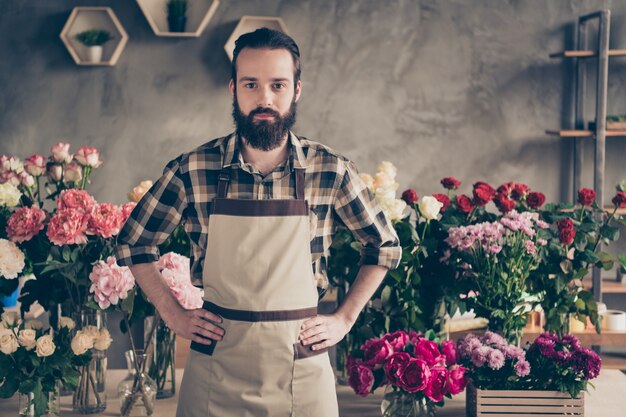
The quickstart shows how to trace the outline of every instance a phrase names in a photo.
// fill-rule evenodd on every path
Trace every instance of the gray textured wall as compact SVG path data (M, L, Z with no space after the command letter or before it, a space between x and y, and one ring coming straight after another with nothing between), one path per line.
M613 9L611 48L626 48L626 1L512 0L449 0L331 1L223 0L203 35L197 39L169 39L155 37L135 1L0 0L0 152L25 157L35 152L42 153L59 140L101 148L105 163L94 175L91 190L99 201L124 202L127 190L141 180L158 178L165 163L182 152L232 130L231 101L227 88L230 64L222 48L241 15L281 15L302 50L304 87L296 133L327 143L356 161L362 172L372 172L380 160L390 160L398 166L401 188L415 187L420 194L439 192L438 179L451 174L465 181L465 192L478 179L497 184L511 179L545 192L551 201L569 199L569 142L544 135L544 129L558 127L569 109L569 62L548 59L548 53L571 45L572 24L578 15L606 7ZM73 6L104 5L113 7L131 39L116 67L109 68L77 67L57 37ZM626 113L626 61L617 59L611 62L609 113ZM608 139L606 193L611 196L614 184L625 176L626 140ZM591 187L591 147L583 184Z

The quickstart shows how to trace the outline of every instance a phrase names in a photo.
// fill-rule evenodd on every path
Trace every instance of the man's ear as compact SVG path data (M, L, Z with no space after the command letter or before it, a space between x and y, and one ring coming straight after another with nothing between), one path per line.
M229 90L232 96L234 97L235 91L235 85L233 79L231 78L229 82Z
M302 91L302 83L299 79L295 87L295 100L293 101L297 102L298 101Z

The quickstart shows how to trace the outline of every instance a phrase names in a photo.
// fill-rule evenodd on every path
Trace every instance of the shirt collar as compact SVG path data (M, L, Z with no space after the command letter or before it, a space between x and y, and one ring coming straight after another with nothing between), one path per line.
M237 132L233 132L229 136L226 141L225 147L223 151L223 168L234 167L242 167L244 163L241 153ZM288 150L289 154L288 158L290 167L298 169L303 169L308 166L308 162L304 152L303 146L299 138L294 133L290 131L289 136Z

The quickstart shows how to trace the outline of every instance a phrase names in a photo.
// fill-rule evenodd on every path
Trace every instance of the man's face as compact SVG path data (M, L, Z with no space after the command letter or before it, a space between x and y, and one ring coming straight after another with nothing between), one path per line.
M301 90L300 80L294 87L294 63L291 55L286 49L258 49L244 48L237 58L237 81L231 80L229 86L233 99L233 117L239 134L254 148L266 151L274 149L280 145L295 122L296 114L296 103L299 98Z

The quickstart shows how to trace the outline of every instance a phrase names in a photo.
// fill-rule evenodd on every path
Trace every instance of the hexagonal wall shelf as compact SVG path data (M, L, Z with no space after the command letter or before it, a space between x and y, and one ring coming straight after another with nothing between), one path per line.
M75 7L72 11L60 35L60 37L76 64L81 65L112 66L116 64L128 41L128 36L112 9L108 7ZM101 62L90 62L88 56L88 48L76 39L76 34L91 29L100 29L108 31L113 37L111 40L103 45L102 58Z
M268 27L266 28L277 30L287 34L287 29L283 20L279 17L257 16L243 16L228 39L224 46L225 51L232 63L235 42L239 36L245 33L251 32L262 27Z
M188 0L186 28L184 32L173 32L169 29L167 13L167 0L136 0L139 6L147 20L155 35L165 37L199 37L205 29L216 10L219 4L219 0Z

